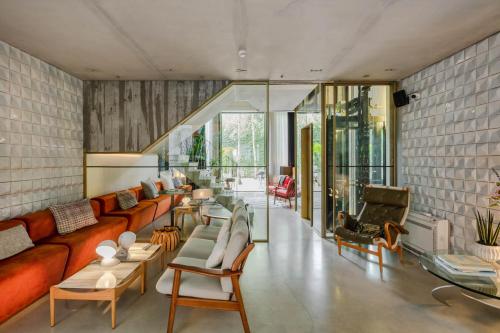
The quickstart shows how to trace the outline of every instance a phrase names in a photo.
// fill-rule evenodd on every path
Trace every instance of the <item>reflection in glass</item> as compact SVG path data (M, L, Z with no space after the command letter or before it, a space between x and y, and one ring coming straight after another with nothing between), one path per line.
M326 96L327 130L328 173L327 178L329 190L327 229L332 232L334 227L333 222L336 218L336 211L347 211L352 215L360 214L363 204L362 194L365 184L390 184L391 166L389 133L390 129L390 87L383 85L355 85L350 86L328 86Z

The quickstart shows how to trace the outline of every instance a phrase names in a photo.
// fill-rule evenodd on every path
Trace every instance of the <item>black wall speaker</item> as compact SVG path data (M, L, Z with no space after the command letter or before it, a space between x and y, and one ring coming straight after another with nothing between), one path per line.
M400 107L409 104L409 96L407 95L405 90L400 90L393 93L393 97L394 103L396 107Z

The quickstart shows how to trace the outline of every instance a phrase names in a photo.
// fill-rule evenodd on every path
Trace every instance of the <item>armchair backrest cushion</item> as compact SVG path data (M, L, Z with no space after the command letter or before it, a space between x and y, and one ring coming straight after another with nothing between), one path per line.
M405 214L408 209L409 191L405 189L401 189L382 187L378 187L366 186L364 190L364 197L365 205L359 217L358 221L365 224L373 224L381 226L384 226L385 222L390 220L402 225L404 221Z
M231 269L232 266L237 257L238 257L246 246L248 242L249 238L249 230L246 217L240 215L233 224L228 244L227 245L221 267L223 269ZM221 278L221 285L224 292L232 292L232 284L230 278Z
M364 189L363 198L364 202L375 204L380 204L404 208L408 206L409 191L407 190L387 187L367 186Z

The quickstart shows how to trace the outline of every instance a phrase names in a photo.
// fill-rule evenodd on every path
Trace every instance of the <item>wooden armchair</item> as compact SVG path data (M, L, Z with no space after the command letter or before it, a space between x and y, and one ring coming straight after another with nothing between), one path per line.
M206 268L207 259L202 259L198 256L203 252L200 246L205 246L214 242L202 239L189 239L179 254L168 267L158 281L156 287L157 291L164 294L171 295L171 300L167 333L173 333L175 314L177 306L183 306L199 308L206 308L229 311L238 311L242 320L244 331L248 333L250 330L244 306L239 280L242 274L247 257L254 247L250 231L251 227L245 215L238 215L231 228L229 240L226 247L221 265L216 268ZM183 251L186 246L191 247L193 251Z
M239 311L245 333L249 333L250 330L245 310L239 282L240 277L243 273L243 269L247 258L249 254L254 248L254 243L249 243L236 259L230 269L210 269L173 263L168 264L168 268L174 269L174 277L170 308L169 313L169 317L167 333L172 333L174 323L176 307L181 306L200 308L205 308L229 311ZM234 293L229 300L220 300L214 299L183 296L179 295L182 272L195 274L217 279L224 278L230 278Z
M392 252L397 252L401 262L403 256L402 247L400 243L401 234L408 233L403 227L409 211L410 195L408 188L387 187L383 186L367 185L364 190L364 194L363 198L365 202L362 210L357 219L349 216L344 212L338 212L338 218L341 224L335 230L335 236L337 243L339 256L341 254L342 246L344 246L377 256L379 263L380 272L383 273L383 265L382 248L385 248ZM362 247L361 244L372 245L377 245L377 251L370 250L369 248Z

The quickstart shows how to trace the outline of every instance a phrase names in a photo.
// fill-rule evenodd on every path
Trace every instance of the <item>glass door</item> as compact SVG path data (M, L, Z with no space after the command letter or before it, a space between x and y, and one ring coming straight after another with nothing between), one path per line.
M393 174L394 170L393 159L392 134L393 114L391 104L391 85L363 85L329 85L325 87L326 145L327 164L326 221L327 236L331 236L337 224L337 213L343 210L354 216L359 214L363 205L363 190L365 185L372 184L389 185L393 183Z

